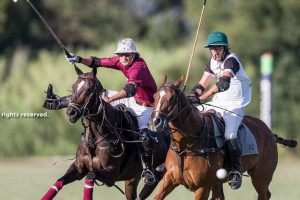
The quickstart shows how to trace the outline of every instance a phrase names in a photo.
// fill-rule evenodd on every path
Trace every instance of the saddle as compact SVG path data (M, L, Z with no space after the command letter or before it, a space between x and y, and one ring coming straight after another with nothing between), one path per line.
M122 104L117 104L117 105L113 107L121 113L122 113L123 116L126 122L127 122L132 125L131 126L133 131L137 131L137 133L139 129L138 128L138 123L137 119L130 109L127 107L125 106L127 105L120 103Z
M258 153L258 149L257 144L252 132L251 131L244 123L241 123L238 130L237 135L238 140L241 146L242 156L249 155L257 155ZM211 117L213 124L215 137L216 139L216 143L218 148L222 148L224 145L225 140L224 136L225 124L223 119L221 115L215 111L214 110L210 110L206 112L214 113L211 116ZM225 155L225 151L224 150L220 151Z

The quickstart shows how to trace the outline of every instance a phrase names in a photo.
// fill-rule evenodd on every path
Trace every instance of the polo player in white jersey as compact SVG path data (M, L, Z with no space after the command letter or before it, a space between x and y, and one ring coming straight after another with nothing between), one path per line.
M252 90L251 81L245 72L242 65L237 56L233 53L229 52L228 40L226 34L222 32L212 32L208 37L207 43L204 47L209 49L212 56L206 65L204 73L202 77L192 90L192 93L202 101L214 94L213 101L206 103L210 105L205 105L205 110L212 109L220 113L225 122L225 147L229 155L231 163L231 170L229 174L229 184L232 189L237 189L241 186L242 180L242 171L240 159L241 153L241 149L237 137L237 131L243 118L246 106L250 103ZM209 88L205 93L205 88L206 88L215 77L217 82ZM203 106L198 106L199 110L203 111Z

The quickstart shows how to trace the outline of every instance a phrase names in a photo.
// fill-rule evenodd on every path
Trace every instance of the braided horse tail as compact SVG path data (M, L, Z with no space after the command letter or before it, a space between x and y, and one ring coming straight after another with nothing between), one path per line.
M295 148L297 145L297 141L289 139L285 139L281 137L280 137L276 134L274 134L275 140L276 138L276 143L281 144L284 146L289 146L287 147Z

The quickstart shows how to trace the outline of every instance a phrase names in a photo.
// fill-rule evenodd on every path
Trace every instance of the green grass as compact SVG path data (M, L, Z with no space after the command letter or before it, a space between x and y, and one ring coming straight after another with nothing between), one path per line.
M48 158L31 158L15 160L4 160L0 161L0 199L5 200L27 200L40 199L43 195L57 179L63 175L72 161L62 161L66 158L58 157L50 157ZM299 189L300 181L300 161L289 158L287 159L279 159L279 164L272 181L270 189L272 193L272 200L296 200L300 199L300 193ZM227 184L224 184L226 199L235 200L245 199L248 200L256 199L256 192L252 186L249 178L244 178L242 188L237 191L233 191L228 188ZM64 187L56 197L56 200L82 200L83 181L77 181ZM114 200L125 199L123 195L114 187L110 188L103 186L101 187L95 186L94 193L94 199L109 200L113 199ZM166 199L171 200L194 199L193 193L180 186L175 189ZM116 184L122 188L123 188L123 183L121 182ZM56 161L60 161L54 167L53 163ZM153 195L148 199L153 199L154 193Z

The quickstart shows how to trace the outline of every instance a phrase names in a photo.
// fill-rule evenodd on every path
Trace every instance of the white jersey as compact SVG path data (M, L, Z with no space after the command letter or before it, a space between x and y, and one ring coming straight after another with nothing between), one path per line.
M250 103L251 99L252 91L252 86L251 81L245 72L241 63L238 59L234 53L230 53L224 60L223 62L218 62L212 58L206 67L205 71L209 76L213 76L218 79L223 75L224 71L230 71L233 76L230 81L230 87L226 91L217 93L214 96L211 103L224 108L231 109L243 108Z
M115 106L121 103L125 105L127 108L131 108L129 110L136 116L138 123L139 129L141 130L147 128L148 128L149 123L152 112L152 108L150 107L148 107L137 104L135 99L133 98L135 97L131 97L127 98L123 98L109 103L114 106ZM117 92L118 91L107 90L107 96L110 97L116 94Z

